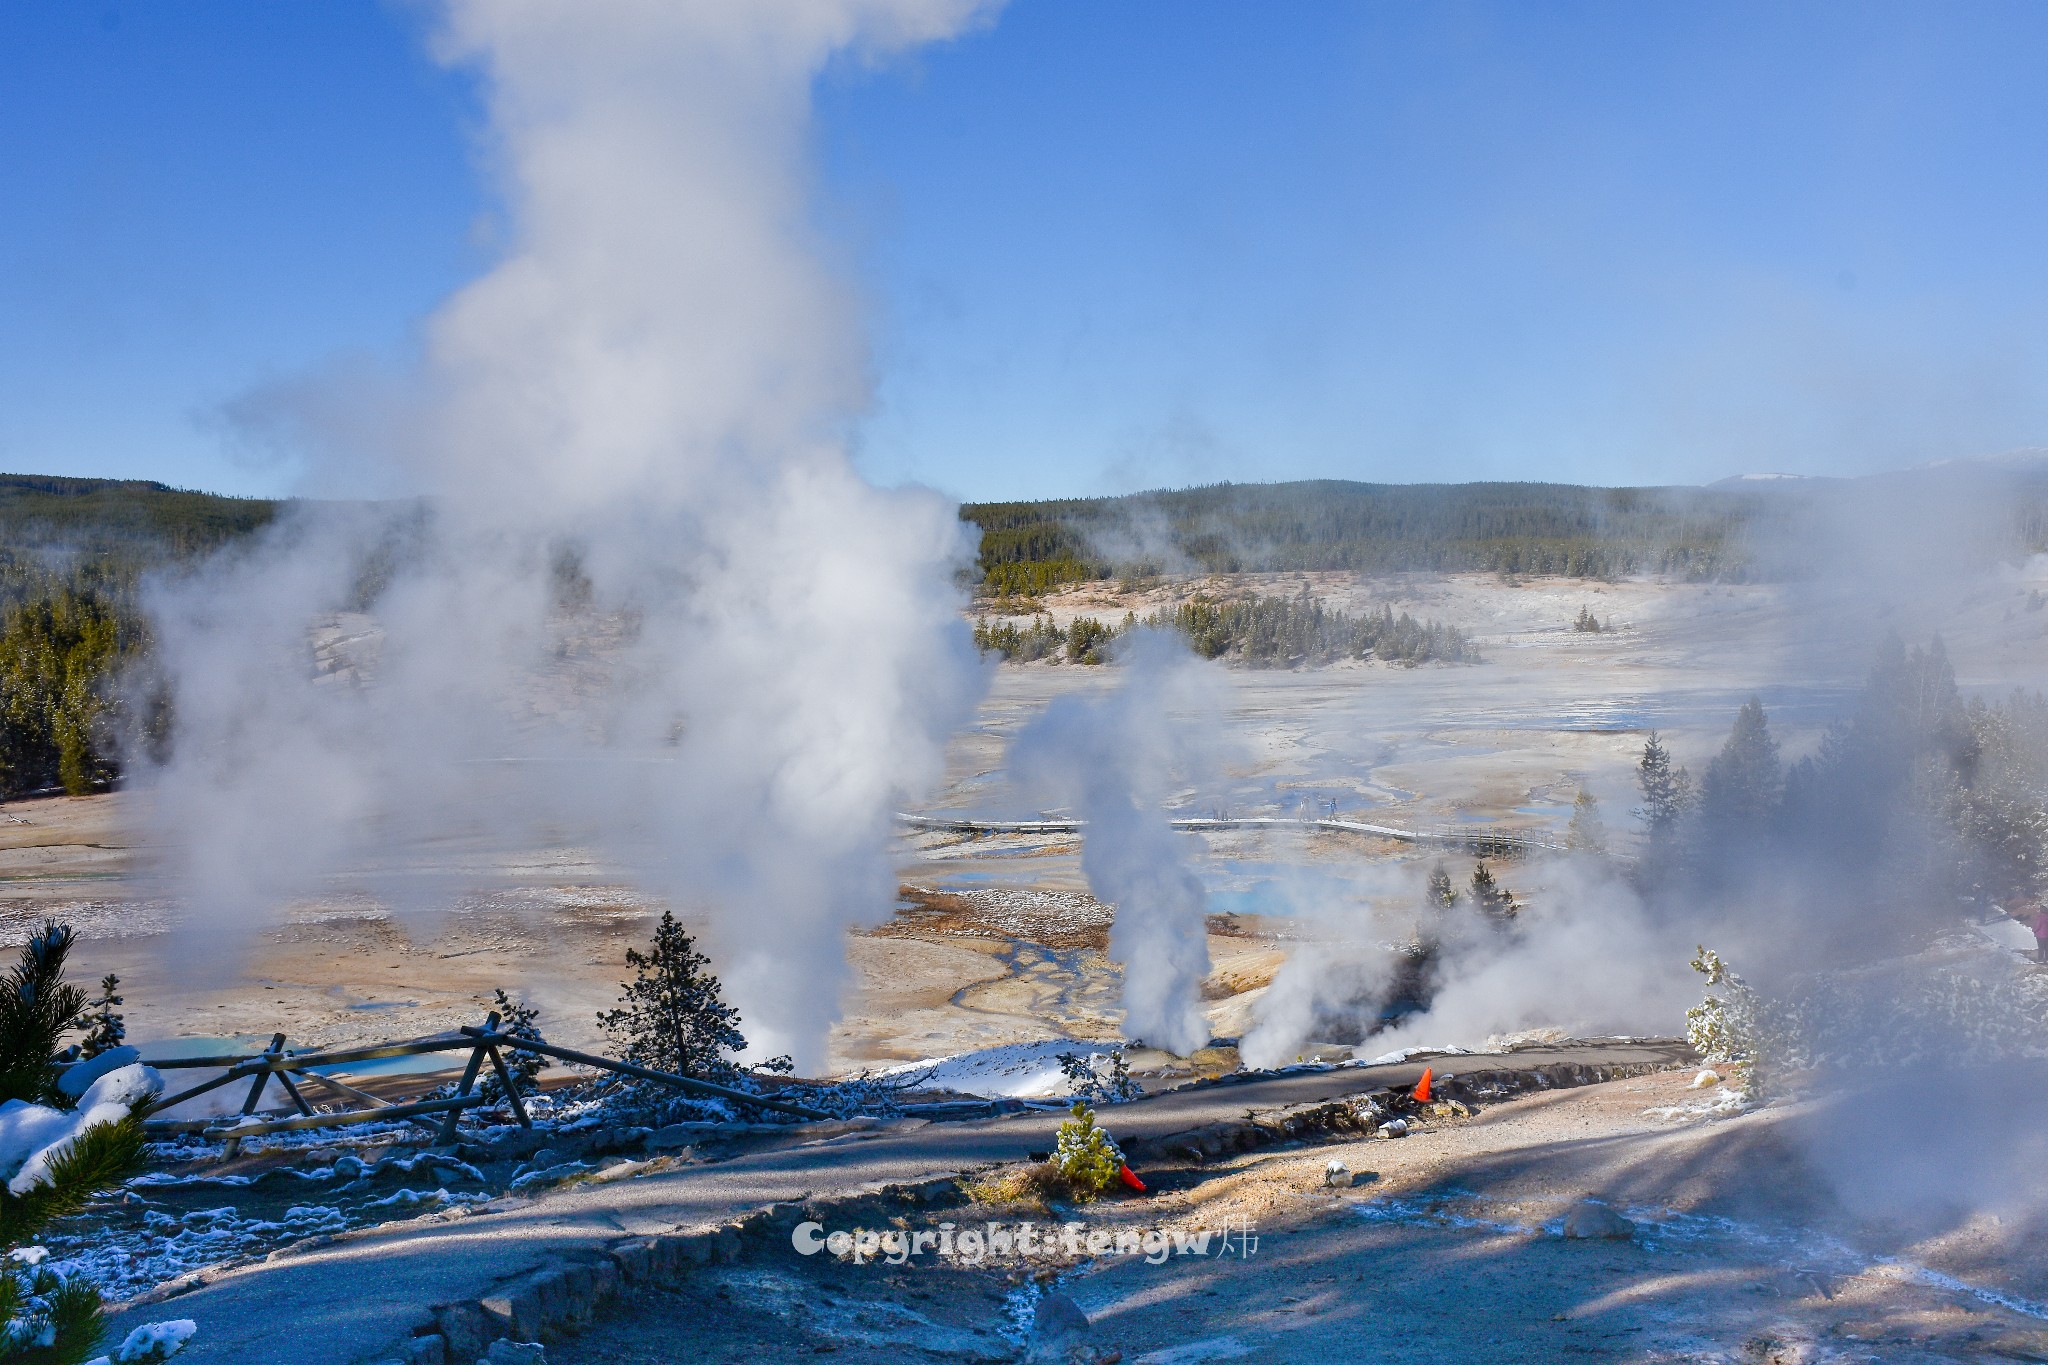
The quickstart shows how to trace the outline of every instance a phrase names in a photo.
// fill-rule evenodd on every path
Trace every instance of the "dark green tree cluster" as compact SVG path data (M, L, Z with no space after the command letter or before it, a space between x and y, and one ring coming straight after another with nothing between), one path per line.
M1425 905L1438 919L1461 906L1467 904L1487 922L1498 928L1510 927L1521 913L1521 904L1510 890L1501 884L1484 861L1475 862L1467 891L1461 894L1443 864L1435 865L1426 881L1424 895Z
M1067 629L1066 654L1070 662L1093 664L1104 662L1107 648L1118 632L1116 628L1091 617L1075 618Z
M1106 498L966 505L960 514L982 532L978 567L985 593L1037 593L1070 581L1143 576L1171 568L1215 573L1341 570L1372 572L1487 570L1500 573L1608 578L1649 571L1702 578L1739 576L1744 570L1743 533L1759 521L1760 499L1757 493L1681 488L1602 489L1542 484L1390 485L1316 481L1265 485L1219 485ZM1111 555L1094 546L1147 545Z
M149 641L136 596L143 575L195 560L270 523L278 503L217 497L145 482L0 475L0 795L16 795L57 787L75 795L102 787L115 776L123 744L160 742L166 720L160 701L136 700L131 715L115 685L117 673L146 653Z
M1607 629L1591 611L1589 606L1582 605L1581 611L1573 624L1574 631L1581 633L1601 633Z
M1478 652L1461 630L1435 621L1419 621L1404 612L1397 617L1390 607L1356 616L1324 606L1304 593L1296 597L1264 596L1221 603L1202 594L1172 609L1156 612L1146 624L1180 632L1197 654L1207 658L1227 658L1256 667L1280 667L1327 664L1341 659L1377 659L1411 665L1429 661L1478 662Z
M1085 562L1076 558L1063 556L1053 560L991 563L982 572L980 592L993 597L1036 597L1071 583L1099 580L1110 576L1107 563Z
M1915 477L1930 481L1929 496L1951 501L1957 487L1974 484L1978 502L2004 511L1987 517L1978 537L1987 558L2016 559L2048 549L2048 472L1988 468L1887 476L1889 484L1830 483L1716 488L1654 487L1613 489L1536 483L1392 485L1329 480L1259 485L1217 485L1104 498L969 504L960 513L982 532L977 570L987 593L1035 593L1073 580L1142 577L1164 571L1218 573L1332 570L1371 573L1469 571L1607 579L1644 573L1719 580L1796 577L1820 568L1828 537L1805 533L1816 524L1881 515L1883 499L1911 501Z
M143 648L144 636L138 621L122 621L106 598L65 588L9 606L0 625L0 792L15 795L60 785L69 794L83 794L104 785L114 773L115 718L111 682L119 661Z
M1004 621L991 626L985 617L977 621L973 636L976 648L985 653L996 653L1007 662L1030 662L1062 654L1071 663L1099 664L1106 660L1108 647L1115 637L1134 622L1128 613L1123 627L1109 625L1092 617L1079 617L1062 630L1047 613L1034 614L1028 627L1019 628L1014 622Z
M1473 906L1486 921L1498 928L1505 928L1513 924L1520 913L1520 904L1509 889L1501 885L1483 862L1476 863L1470 883L1470 894Z
M1659 734L1653 730L1648 739L1636 773L1644 804L1635 812L1645 825L1652 846L1665 846L1675 841L1681 820L1691 808L1694 793L1687 769L1674 763Z
M0 544L45 563L53 556L101 566L114 577L130 581L141 567L203 555L269 524L281 505L268 500L233 498L179 489L149 481L0 474Z

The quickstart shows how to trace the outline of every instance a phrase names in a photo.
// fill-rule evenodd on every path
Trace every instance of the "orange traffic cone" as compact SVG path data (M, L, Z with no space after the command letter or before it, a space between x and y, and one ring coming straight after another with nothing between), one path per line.
M1413 1092L1413 1097L1416 1103L1429 1103L1431 1096L1432 1068L1426 1068L1417 1082Z
M1126 1163L1119 1166L1119 1177L1124 1184L1133 1190L1140 1193L1147 1192L1147 1188Z

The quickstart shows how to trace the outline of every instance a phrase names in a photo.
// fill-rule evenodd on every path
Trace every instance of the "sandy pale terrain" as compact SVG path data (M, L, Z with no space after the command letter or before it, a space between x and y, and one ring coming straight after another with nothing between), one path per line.
M1989 696L2048 678L2048 614L2024 608L2041 573L1975 588L1938 619L1768 586L1498 579L1479 575L1369 582L1313 575L1315 592L1356 609L1383 603L1470 629L1487 660L1471 667L1348 665L1294 672L1215 668L1214 706L1183 719L1216 742L1216 761L1179 796L1187 813L1286 814L1331 808L1348 817L1426 828L1497 824L1556 835L1583 786L1626 840L1633 764L1652 726L1697 770L1748 693L1762 693L1790 757L1809 747L1858 682L1874 642L1891 625L1915 639L1939 624L1967 692ZM477 1019L497 986L539 1003L551 1036L576 1046L600 1041L594 1014L613 1000L627 945L645 941L659 908L581 849L392 847L387 860L431 890L413 899L435 909L400 913L343 876L328 896L278 908L272 920L205 936L173 930L189 917L139 819L148 793L10 803L0 824L0 930L17 942L42 915L57 914L82 930L78 975L121 974L134 1038L264 1038L282 1029L295 1044L407 1037ZM1053 1035L1106 1039L1117 1033L1116 968L1104 955L1106 912L1090 902L1073 836L973 838L931 833L905 836L897 851L906 913L882 930L848 936L853 985L831 1045L832 1066L843 1071ZM1381 840L1237 832L1184 836L1218 915L1234 916L1231 933L1212 933L1211 1023L1226 1037L1242 1031L1246 1015L1230 999L1262 984L1294 942L1344 934L1361 906L1401 911L1433 853ZM953 745L946 784L927 809L1002 815L1032 814L1007 780L1006 745L1053 697L1117 686L1117 668L1040 664L994 667L979 718ZM1205 585L1181 584L1123 596L1090 587L1046 599L1054 615L1143 613ZM952 894L973 901L972 922L933 923L916 897ZM1582 604L1616 627L1587 635L1568 627ZM1207 586L1292 592L1296 576ZM1004 897L1051 897L1019 909Z

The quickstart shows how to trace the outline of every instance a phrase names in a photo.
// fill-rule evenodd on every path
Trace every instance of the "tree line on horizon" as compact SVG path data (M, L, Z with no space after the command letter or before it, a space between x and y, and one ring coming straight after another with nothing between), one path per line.
M982 591L993 596L1036 596L1064 584L1170 573L1484 571L1606 579L1651 571L1695 579L1742 577L1748 564L1742 534L1760 514L1759 494L1698 488L1601 488L1535 483L1392 485L1325 480L1265 485L1226 484L1104 498L965 504L959 514L982 533L977 565Z
M1791 516L1786 494L1699 488L1604 489L1552 484L1382 485L1319 481L1268 485L1220 485L1107 498L965 505L959 514L980 531L979 588L995 596L1033 596L1065 583L1172 572L1484 570L1601 578L1652 571L1689 578L1738 578L1759 570L1752 553L1758 527ZM145 575L194 563L272 522L283 503L206 494L143 481L0 474L0 797L53 789L84 793L119 776L119 733L161 743L170 721L161 701L117 693L112 681L148 659L151 638L138 596ZM1385 610L1354 616L1276 595L1243 601L1195 599L1142 623L1177 630L1204 656L1269 667L1367 657L1406 663L1475 660L1469 641L1454 627ZM1100 661L1113 637L1135 624L1083 619L1061 629L1048 617L976 627L976 645L1014 660L1062 655L1076 662ZM2012 498L2013 533L2023 546L2048 546L2048 497Z
M1268 484L1224 484L1095 498L965 504L959 515L981 532L975 574L980 593L994 597L1036 596L1069 583L1170 575L1334 571L1372 574L1470 571L1607 580L1651 573L1693 581L1784 581L1823 570L1844 536L1880 534L1892 518L1936 507L1966 508L1973 525L1965 537L1988 561L2048 552L2048 466L1991 464L1956 470L1921 469L1864 480L1819 480L1744 486L1607 488L1548 483L1376 484L1329 480Z

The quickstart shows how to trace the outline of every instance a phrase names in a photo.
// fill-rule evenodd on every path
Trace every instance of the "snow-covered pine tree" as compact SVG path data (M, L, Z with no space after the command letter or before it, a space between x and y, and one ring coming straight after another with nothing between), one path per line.
M89 1200L137 1172L142 1164L144 1094L126 1082L143 1073L133 1065L92 1087L66 1086L57 1058L64 1034L79 1024L87 1003L84 991L64 981L65 963L75 938L70 927L47 921L21 950L14 968L0 981L0 1150L7 1154L10 1168L0 1170L0 1361L30 1365L77 1365L95 1355L103 1332L98 1288L80 1277L59 1275L32 1242L51 1221L78 1212ZM163 1359L176 1344L160 1352L133 1359ZM108 1117L86 1122L94 1111Z

